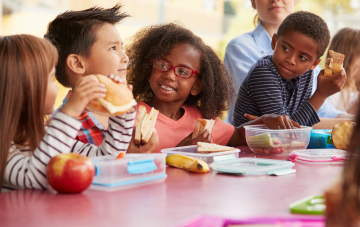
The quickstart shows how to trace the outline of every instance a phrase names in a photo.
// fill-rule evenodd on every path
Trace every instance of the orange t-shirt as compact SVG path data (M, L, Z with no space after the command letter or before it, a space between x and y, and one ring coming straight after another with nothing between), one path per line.
M184 115L180 119L175 121L160 113L158 115L155 127L159 137L159 144L157 148L154 152L159 153L162 149L175 147L178 144L191 133L193 132L196 123L198 118L202 118L198 106L191 106L183 105L182 107L185 111ZM216 119L211 135L211 142L221 145L226 145L230 139L234 132L234 126L232 125ZM139 109L139 105L142 105L146 107L147 113L151 112L151 107L142 101L140 101L136 106L137 111Z

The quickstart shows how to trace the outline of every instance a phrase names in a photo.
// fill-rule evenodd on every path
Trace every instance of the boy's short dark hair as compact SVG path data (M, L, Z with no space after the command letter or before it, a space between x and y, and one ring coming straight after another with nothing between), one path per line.
M65 70L66 66L66 59L70 54L74 54L88 56L90 55L92 46L96 41L96 31L105 23L115 24L130 15L120 11L122 7L121 3L114 6L114 7L106 9L97 6L81 11L67 11L57 16L54 20L49 23L47 32L44 37L48 39L57 47L59 54L59 60L56 69L56 79L64 86L69 87L68 77Z
M324 53L329 44L330 40L330 32L326 23L322 18L312 13L303 11L299 11L289 15L285 19L280 26L277 33L277 37L278 37L289 31L293 31L298 32L307 36L314 40L317 46L317 58L320 58Z

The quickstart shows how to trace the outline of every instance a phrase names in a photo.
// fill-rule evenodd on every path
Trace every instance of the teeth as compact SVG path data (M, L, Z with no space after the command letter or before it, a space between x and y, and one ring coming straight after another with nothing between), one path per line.
M161 85L161 89L162 88L169 91L175 90L171 88L163 85Z

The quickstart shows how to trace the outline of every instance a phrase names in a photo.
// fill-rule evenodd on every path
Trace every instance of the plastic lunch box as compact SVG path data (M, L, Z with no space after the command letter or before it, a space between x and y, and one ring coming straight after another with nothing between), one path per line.
M295 161L310 164L343 164L346 159L348 152L343 150L333 149L308 149L304 150L293 150L288 159L290 161Z
M332 130L326 129L313 129L311 132L310 137L309 148L314 149L320 149L324 148L331 149L335 149L331 138L331 134Z
M254 175L285 175L297 172L296 170L291 168L296 164L288 161L268 159L256 158L241 158L237 159L229 157L229 160L216 161L209 166L214 170L220 172L233 174Z
M233 150L229 151L212 153L208 154L203 154L197 153L197 145L191 145L189 146L177 147L166 149L161 150L161 152L167 155L175 154L179 154L184 155L191 156L198 159L202 160L209 164L213 162L214 162L214 157L233 154L237 158L238 158L240 150L238 149Z
M281 129L275 130L269 129L264 125L252 125L248 126L244 126L245 130L247 144L253 152L258 154L275 155L288 155L292 150L306 149L309 143L311 130L313 128L305 126L302 126L302 128L288 129L285 130Z
M90 158L95 165L96 173L91 186L90 189L108 191L112 191L139 186L142 185L155 183L164 181L167 176L165 172L166 170L166 164L165 162L166 154L126 154L123 159L118 159L114 156L109 156Z

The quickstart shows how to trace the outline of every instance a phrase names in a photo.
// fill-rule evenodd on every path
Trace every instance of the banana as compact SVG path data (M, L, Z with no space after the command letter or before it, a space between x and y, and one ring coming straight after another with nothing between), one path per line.
M201 173L205 173L209 172L209 167L207 163L203 161L189 156L176 154L174 154L166 157L166 163L168 166L172 166L177 168L181 168L191 172Z

